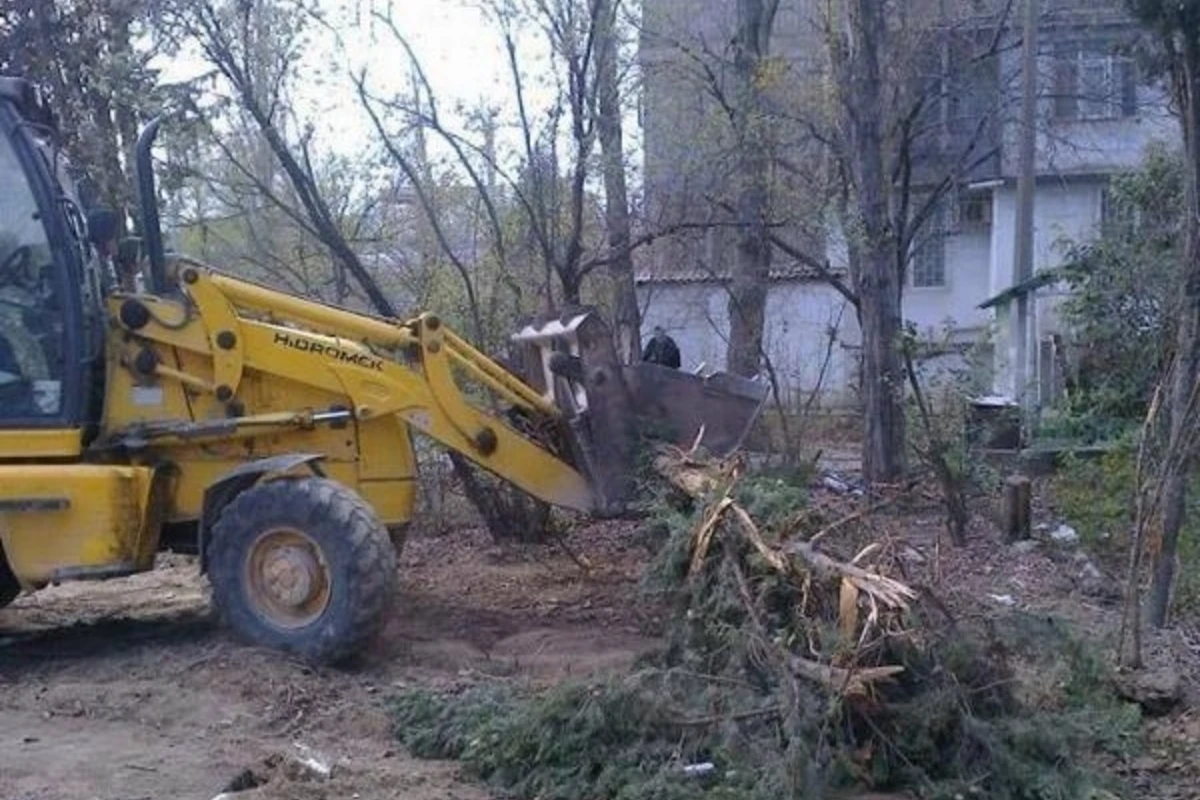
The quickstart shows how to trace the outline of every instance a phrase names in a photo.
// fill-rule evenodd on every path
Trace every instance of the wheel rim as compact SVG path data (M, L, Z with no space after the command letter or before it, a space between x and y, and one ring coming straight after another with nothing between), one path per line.
M251 603L263 617L276 626L289 629L303 627L318 619L328 606L331 592L330 570L318 545L301 531L291 528L276 528L264 532L253 543L246 560L246 584Z

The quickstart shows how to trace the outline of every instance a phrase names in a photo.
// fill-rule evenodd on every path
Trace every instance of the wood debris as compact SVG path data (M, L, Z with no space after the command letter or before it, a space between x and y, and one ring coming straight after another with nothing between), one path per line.
M802 608L810 608L809 596L818 591L828 592L829 603L821 604L837 613L836 626L844 641L859 648L881 627L885 616L894 621L917 597L917 592L906 584L883 573L871 561L882 557L887 549L881 542L870 542L846 562L818 549L816 542L829 530L824 529L808 540L790 535L785 542L774 542L772 532L766 532L732 496L744 469L744 462L736 456L720 461L708 460L695 452L664 446L654 461L655 469L678 489L704 505L692 537L688 574L693 577L702 572L719 536L740 536L772 571L793 579L803 598ZM904 667L887 665L842 666L793 655L789 663L795 675L825 686L831 693L843 697L864 695L871 686L901 673ZM744 585L741 592L743 604L754 603L751 594ZM868 511L850 514L844 519L861 519ZM855 659L835 658L839 664Z
M872 667L849 669L837 667L802 658L796 657L791 660L790 665L794 673L798 676L821 684L832 693L844 697L859 697L867 695L869 686L888 680L904 671L903 667L895 666Z

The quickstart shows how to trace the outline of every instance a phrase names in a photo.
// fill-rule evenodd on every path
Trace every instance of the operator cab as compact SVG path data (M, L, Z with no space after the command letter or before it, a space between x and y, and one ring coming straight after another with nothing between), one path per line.
M85 231L86 227L64 157L60 152L54 120L31 83L19 78L0 77L0 431L43 429L85 429L100 416L95 389L103 374L103 326L98 259Z

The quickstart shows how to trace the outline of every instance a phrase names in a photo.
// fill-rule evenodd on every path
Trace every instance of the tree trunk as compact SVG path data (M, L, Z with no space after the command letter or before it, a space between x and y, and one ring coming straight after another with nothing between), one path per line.
M855 47L848 64L850 73L842 106L856 194L857 221L861 237L860 259L855 277L859 321L863 339L862 386L864 433L863 471L867 482L897 482L906 470L906 423L904 411L904 373L900 349L902 328L900 269L889 211L889 178L884 166L884 138L881 55L887 28L883 5L876 0L856 0L852 13Z
M1187 152L1186 171L1187 191L1186 252L1183 266L1185 293L1178 321L1176 340L1176 362L1169 393L1170 431L1167 469L1164 478L1162 532L1161 546L1153 564L1147 611L1150 624L1160 628L1167 624L1174 580L1179 539L1186 516L1187 493L1192 464L1192 427L1196 418L1193 399L1200 353L1200 95L1200 30L1184 32L1182 47L1183 65L1183 85L1178 93L1184 100L1183 130Z
M459 453L452 451L449 454L453 469L468 500L480 515L494 542L511 541L530 543L543 543L550 540L557 532L553 525L552 510L549 505L496 478L475 465Z
M874 249L866 254L859 296L862 302L859 317L863 347L861 386L864 420L863 473L868 483L897 482L905 472L906 423L904 412L904 374L900 354L901 315L895 263L890 253Z
M562 306L566 308L577 307L582 304L581 295L582 282L576 270L566 265L562 265L557 271L560 281L562 293ZM552 309L556 311L561 309Z
M728 301L729 341L727 368L733 374L752 377L758 374L762 358L771 251L766 222L768 212L767 159L760 143L749 137L740 144L737 209L739 232Z
M608 267L613 290L613 327L618 358L625 363L636 363L640 352L640 316L634 279L634 263L630 249L631 233L623 145L617 35L613 0L598 0L597 18L600 22L597 48L597 87L598 101L596 123L602 158L606 205L605 212L608 245L614 256Z
M770 145L761 93L761 67L767 55L778 0L740 0L737 4L737 31L734 43L734 71L737 88L733 123L737 149L737 183L735 209L739 233L728 300L729 338L727 369L734 374L751 377L758 374L762 358L766 306L772 249L768 229L769 203Z

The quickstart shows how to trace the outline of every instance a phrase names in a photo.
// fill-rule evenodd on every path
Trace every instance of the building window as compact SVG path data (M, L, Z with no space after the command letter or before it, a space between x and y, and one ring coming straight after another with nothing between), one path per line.
M962 193L955 205L956 216L954 228L959 231L966 232L985 232L991 227L992 219L992 196L990 191Z
M940 207L917 235L912 250L910 270L913 288L938 288L946 286L945 241L945 218L944 209Z
M1055 47L1054 78L1054 113L1058 120L1107 120L1131 117L1136 114L1136 73L1133 59L1115 51L1111 42L1062 42Z

